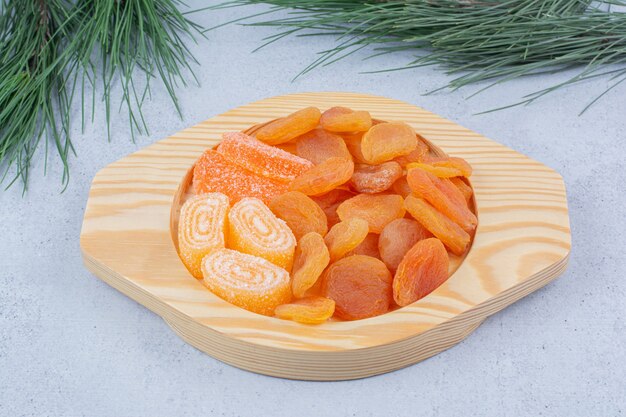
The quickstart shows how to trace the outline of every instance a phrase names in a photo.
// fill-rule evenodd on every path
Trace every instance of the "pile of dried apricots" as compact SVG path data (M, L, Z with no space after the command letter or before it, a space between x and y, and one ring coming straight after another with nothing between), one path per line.
M473 170L464 159L435 155L408 123L373 121L369 112L334 106L323 113L316 107L308 107L258 128L251 136L238 132L226 133L217 149L207 149L195 164L193 175L194 196L186 201L180 212L178 235L180 256L190 272L218 296L236 305L254 312L310 324L321 323L332 317L345 320L356 320L383 314L399 306L406 306L427 295L441 285L449 276L449 253L463 255L469 246L478 221L470 205L473 192L467 181Z

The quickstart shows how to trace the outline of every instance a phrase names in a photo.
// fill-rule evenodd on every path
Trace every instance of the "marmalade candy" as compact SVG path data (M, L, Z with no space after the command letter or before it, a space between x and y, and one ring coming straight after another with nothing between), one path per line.
M381 259L390 270L396 270L408 250L421 240L432 237L432 234L427 230L418 222L412 219L404 218L400 218L392 221L384 228L380 235L378 242L378 247Z
M235 305L256 313L267 315L272 315L277 306L288 303L291 298L291 291L288 272L285 270L262 258L228 249L218 249L205 256L202 261L203 282L210 291L221 298Z
M364 134L360 145L362 154L366 161L371 164L376 164L387 161L399 156L406 155L417 148L418 141L415 132L408 124L399 122L383 123L375 125Z
M245 253L261 257L287 270L291 269L296 242L295 238L291 230L284 221L276 217L261 200L254 198L244 198L234 205L228 215L229 226L228 247Z
M330 255L322 236L314 232L310 232L303 236L298 242L295 253L292 271L292 291L294 296L298 298L304 297L307 291L314 286L320 276L330 261Z
M353 255L339 260L331 264L326 270L322 278L322 295L335 301L335 317L346 320L357 320L375 316L386 313L393 302L392 297L392 278L391 274L383 262L375 258L363 255Z
M321 126L326 130L330 132L352 132L367 131L372 125L372 120L369 112L365 111L354 111L351 109L344 107L332 107L323 113L320 119Z
M301 192L295 191L291 191L284 194L274 197L268 206L276 216L285 221L297 239L310 232L316 232L323 236L327 233L327 219L323 210L310 198Z
M307 108L297 111L283 118L271 122L260 128L255 135L257 139L270 145L275 145L287 142L316 128L321 116L320 110L315 107L307 107Z
M224 193L229 199L232 204L246 197L256 197L268 203L274 196L288 192L288 185L283 182L257 175L231 162L215 150L209 149L196 162L193 173L193 183L196 194L202 194L216 192Z
M321 129L315 129L297 138L295 142L297 155L317 165L332 157L336 157L348 159L353 159L342 137L325 131Z
M289 190L298 191L310 196L317 196L328 192L349 181L354 171L354 164L351 159L341 158L329 158L323 162L294 179L289 186Z
M431 205L426 201L413 195L409 195L405 200L405 206L408 212L421 224L436 237L442 241L445 246L449 248L451 252L459 256L464 254L469 246L470 240L470 235L459 226Z
M446 281L448 277L449 258L446 249L440 240L435 238L429 238L418 242L408 251L400 263L396 271L393 281L393 297L396 303L400 306L406 306L428 295Z
M293 155L275 147L266 144L252 137L240 132L228 132L223 135L223 139L216 150L231 162L239 165L248 170L265 177L280 181L289 182L314 166L311 162L303 158Z
M180 258L194 277L202 279L201 264L202 258L214 250L225 247L226 220L229 207L228 197L220 193L209 193L195 196L185 202L181 209L178 227L178 241Z
M390 188L394 182L403 176L403 171L401 166L397 162L391 161L376 165L356 164L350 184L353 189L359 192L371 194L381 192Z
M340 258L350 251L356 248L366 237L368 233L368 222L359 218L353 218L340 222L333 226L327 234L324 239L330 254L330 260L334 261Z
M294 301L288 304L278 306L275 310L276 317L305 324L320 324L332 317L335 309L335 302L328 298L316 296L312 296Z
M360 194L341 203L337 209L337 213L342 221L346 221L353 218L360 218L366 220L369 226L369 231L373 233L380 233L386 225L394 219L401 218L405 215L405 210L402 197L394 194Z

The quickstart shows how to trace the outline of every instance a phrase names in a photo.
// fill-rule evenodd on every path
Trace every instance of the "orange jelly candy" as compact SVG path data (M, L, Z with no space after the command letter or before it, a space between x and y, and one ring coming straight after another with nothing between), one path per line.
M309 232L300 239L296 248L292 272L292 287L293 295L298 298L304 297L307 290L314 286L323 271L329 263L330 259L329 252L321 235L314 232Z
M468 247L470 242L470 235L459 226L431 205L426 201L413 195L409 195L405 200L405 206L408 212L423 226L439 239L455 254L460 256L464 254Z
M320 324L332 317L335 309L335 301L324 297L313 296L293 301L294 302L278 306L275 310L275 315L279 318L293 321L305 324Z
M202 258L214 250L225 247L226 220L229 207L228 197L220 193L210 193L193 197L185 202L181 209L178 227L178 238L179 252L181 259L193 276L199 279L202 278L201 264Z
M195 164L193 175L193 182L196 193L201 194L215 192L223 193L229 198L230 202L234 203L245 197L257 197L268 203L275 196L288 191L288 185L282 181L278 181L255 174L231 162L215 150L210 149L205 151Z
M391 123L382 123L375 125L364 134L361 143L361 152L366 161L371 164L376 164L387 161L399 156L405 155L416 149L418 141L414 130L408 124L397 122Z
M291 269L296 242L294 235L285 222L275 216L261 200L254 198L244 198L234 205L228 214L229 228L228 247L241 252L261 257L287 270Z
M441 182L442 180L427 172L419 168L413 168L408 171L407 176L407 180L410 187L415 195L424 199L454 222L463 228L466 232L470 232L474 230L477 224L477 217L470 211L465 202L461 203L453 197L451 199L446 192L442 192L441 187L446 187Z
M339 186L349 181L354 171L354 164L351 160L344 158L330 158L307 171L292 181L289 187L291 191L299 191L307 195L314 196L320 195L326 193Z
M322 195L311 197L322 209L326 215L328 226L331 227L338 223L340 220L336 212L337 207L344 201L354 196L355 194L347 190L341 189L334 189Z
M335 301L335 316L345 320L356 320L376 316L387 312L392 302L392 276L382 261L372 257L361 255L354 255L342 259L330 265L326 270L322 279L322 292L326 297Z
M338 223L332 227L324 239L329 251L331 261L334 261L340 258L350 251L356 248L366 237L368 233L368 226L367 221L359 218L352 218Z
M323 113L320 119L321 126L326 130L332 132L350 132L367 131L372 125L372 120L369 112L365 111L354 111L351 109L344 107L332 107Z
M315 129L297 138L295 142L297 155L317 165L332 157L336 157L348 159L352 159L347 147L342 137L325 131L321 129Z
M394 194L380 194L376 195L364 194L360 194L341 203L337 209L337 214L342 221L346 221L353 218L360 218L367 221L370 233L380 233L386 225L394 219L401 218L405 215L405 210L402 197Z
M380 235L378 243L378 247L381 259L390 270L396 270L398 266L409 249L419 241L428 238L432 237L432 234L416 221L408 218L400 218L392 221L384 228Z
M347 253L346 252L346 256L355 255L364 255L380 259L380 255L378 247L379 241L379 235L374 233L369 233L363 241L355 248Z
M403 176L403 172L402 168L397 162L389 161L378 165L373 165L357 164L353 173L350 184L352 188L359 192L372 194L381 192L390 188L396 180Z
M393 281L393 296L396 303L400 306L406 306L426 296L446 281L448 277L449 258L446 249L439 239L433 238L429 238L418 242L408 251L397 268Z
M277 196L271 201L269 206L271 210L276 216L285 221L296 237L298 239L310 232L316 232L323 236L327 233L327 219L323 210L310 198L301 192L295 191L291 191L284 194Z
M202 265L203 281L210 291L228 302L253 312L266 315L272 315L276 307L289 302L291 298L291 290L288 272L262 258L228 249L218 249L203 258Z
M291 154L275 147L268 145L252 137L240 132L231 132L223 134L223 140L218 147L217 151L230 161L243 167L259 175L280 181L289 182L309 169L313 167L313 164L307 160Z
M295 112L283 118L271 122L259 129L255 135L257 139L270 145L281 144L287 142L316 128L321 116L320 110L315 107L308 107Z

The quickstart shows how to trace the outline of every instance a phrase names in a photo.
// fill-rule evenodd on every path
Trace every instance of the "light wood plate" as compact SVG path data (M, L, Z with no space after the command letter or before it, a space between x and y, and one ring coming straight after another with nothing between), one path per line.
M351 93L303 93L270 98L236 108L171 136L105 167L94 178L86 208L81 234L81 247L86 267L104 281L161 316L188 343L222 361L247 370L285 378L319 380L355 379L391 371L416 363L456 344L472 332L487 317L552 281L565 270L570 249L570 233L566 196L562 177L552 169L489 139L413 105L384 97ZM215 296L189 274L179 259L171 233L171 212L184 191L189 169L204 150L218 143L223 132L247 129L310 105L324 109L339 105L370 111L376 119L408 122L426 139L449 154L467 159L475 169L472 180L479 223L473 245L465 259L448 281L428 296L411 305L378 317L350 322L333 321L315 327L259 315L236 307Z

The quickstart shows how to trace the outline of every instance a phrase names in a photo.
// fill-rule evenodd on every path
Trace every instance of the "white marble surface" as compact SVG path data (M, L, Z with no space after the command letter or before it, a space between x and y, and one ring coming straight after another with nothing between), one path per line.
M83 135L77 122L74 133L77 156L71 160L71 185L60 195L60 165L52 158L45 178L37 174L43 170L42 155L37 161L28 193L23 197L19 186L0 193L0 416L168 416L181 415L254 416L413 416L418 415L463 416L617 416L626 414L626 219L626 116L626 86L612 92L580 118L577 113L609 81L601 80L558 92L530 106L477 116L476 112L503 105L541 86L562 80L565 75L531 78L507 83L467 101L472 89L428 96L421 95L447 81L441 71L434 68L382 74L358 74L362 71L400 64L411 57L403 55L361 62L364 53L291 82L290 78L333 42L328 38L287 39L252 55L251 51L273 30L232 25L210 33L192 49L202 65L196 69L202 86L179 90L185 120L179 120L162 90L156 90L144 113L152 131L132 144L127 133L127 120L121 115L113 121L113 143L107 143L100 112ZM184 343L157 316L106 285L85 270L81 261L78 238L91 177L103 166L180 129L243 103L279 94L309 91L353 91L384 95L417 104L501 142L560 171L567 182L573 238L570 268L560 279L487 320L474 334L457 346L420 364L386 375L351 382L323 383L290 381L257 375L225 365ZM197 21L209 27L263 7L198 14Z

